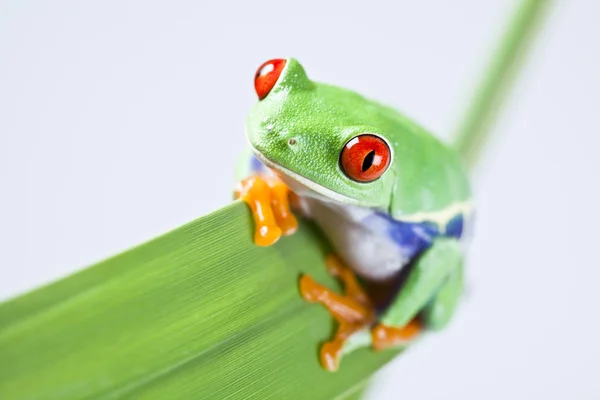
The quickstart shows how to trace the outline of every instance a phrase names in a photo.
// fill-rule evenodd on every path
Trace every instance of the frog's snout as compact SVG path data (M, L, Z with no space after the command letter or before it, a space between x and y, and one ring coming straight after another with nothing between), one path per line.
M251 143L257 148L262 148L266 151L277 151L298 150L300 143L300 139L294 133L283 130L279 130L269 124L267 124L249 135Z

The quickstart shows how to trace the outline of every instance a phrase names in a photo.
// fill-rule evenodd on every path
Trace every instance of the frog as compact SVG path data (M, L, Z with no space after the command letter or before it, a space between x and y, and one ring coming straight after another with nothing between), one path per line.
M342 283L343 293L338 293L305 274L300 275L298 287L303 300L323 305L338 323L332 339L321 346L319 358L325 370L336 371L344 354L367 345L377 351L409 345L426 332L440 330L447 326L457 309L464 292L464 263L467 232L472 223L474 206L467 172L457 152L425 129L395 109L347 89L310 80L303 66L295 58L278 58L262 63L255 74L254 85L258 100L248 113L245 129L250 153L241 161L246 167L235 189L235 196L248 204L255 223L254 242L260 246L271 246L284 236L292 235L298 228L297 212L314 222L330 242L333 252L324 259L327 270ZM377 288L387 288L384 301L376 299Z

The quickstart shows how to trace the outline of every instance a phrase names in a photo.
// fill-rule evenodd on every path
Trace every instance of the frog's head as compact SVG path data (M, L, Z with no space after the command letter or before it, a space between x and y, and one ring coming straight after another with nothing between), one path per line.
M327 199L344 203L383 208L388 208L394 183L394 170L389 168L393 155L392 147L381 130L381 118L371 118L380 113L375 106L358 94L339 88L310 81L302 66L294 59L275 59L267 62L258 69L255 79L255 87L259 100L248 115L246 126L246 132L256 156L283 179L293 190L300 194Z
M274 171L297 193L343 203L377 208L404 215L441 209L468 197L468 188L462 167L453 152L424 130L394 110L346 89L311 81L300 64L294 58L270 60L261 66L255 76L255 87L259 100L249 114L246 124L246 132L255 154L261 161Z

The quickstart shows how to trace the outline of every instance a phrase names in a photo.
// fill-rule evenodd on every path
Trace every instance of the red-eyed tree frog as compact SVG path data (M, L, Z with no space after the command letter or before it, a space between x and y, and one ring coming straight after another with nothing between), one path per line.
M333 339L322 346L320 354L321 363L327 370L337 370L342 355L359 346L369 345L376 349L405 345L425 329L439 329L445 326L453 315L463 291L463 232L471 219L473 206L467 175L455 151L395 110L346 89L311 81L298 61L289 58L268 60L256 72L254 86L259 99L247 117L246 131L253 155L245 161L245 177L236 187L236 194L250 206L256 224L255 243L262 246L272 245L283 235L290 235L296 230L297 221L290 209L290 201L294 202L299 210L318 225L332 244L336 254L326 258L327 269L344 283L344 294L337 294L305 275L299 279L300 293L306 301L322 303L339 323ZM378 301L369 288L393 287L391 297Z

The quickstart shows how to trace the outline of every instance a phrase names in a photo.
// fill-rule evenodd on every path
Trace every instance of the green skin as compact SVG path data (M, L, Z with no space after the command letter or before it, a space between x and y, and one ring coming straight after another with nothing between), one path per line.
M388 213L395 220L410 222L432 222L442 226L458 213L469 214L471 206L471 194L466 174L457 154L419 126L394 110L348 90L309 80L302 66L293 58L288 60L276 84L266 98L256 103L247 118L246 132L255 155L294 188L296 183L314 193L316 197L332 202L368 208ZM453 313L463 289L463 255L457 239L439 236L416 262L403 287L392 304L381 316L381 323L401 328L418 315L432 328L441 328L448 322ZM386 140L392 152L389 168L375 182L363 183L349 179L339 166L340 151L351 138L364 133L374 134Z

